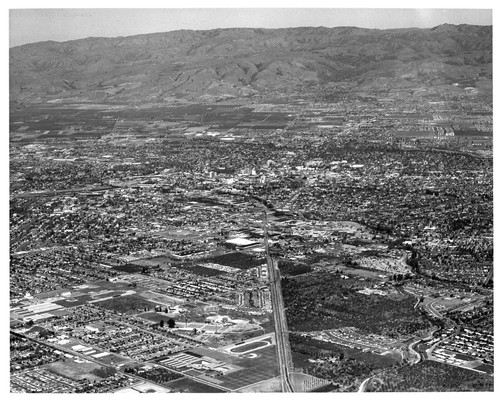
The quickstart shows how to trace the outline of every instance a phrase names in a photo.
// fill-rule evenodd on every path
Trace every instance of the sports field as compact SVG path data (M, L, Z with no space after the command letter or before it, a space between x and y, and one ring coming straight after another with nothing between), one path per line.
M252 358L233 355L203 347L199 347L173 355L159 362L171 368L182 371L186 374L196 377L202 378L207 381L211 380L217 383L217 385L225 388L229 391L235 390L276 377L279 373L276 364L275 345L269 345L252 352ZM215 378L205 376L205 370L198 369L197 364L200 360L204 360L208 363L223 364L229 372ZM252 345L253 348L257 344L269 344L264 341L257 341L253 343L246 344L243 346Z
M242 345L231 349L230 352L238 354L242 354L250 351L253 350L270 345L270 342L262 341L255 341L257 342L253 342Z
M252 359L248 358L242 359L238 361L238 365L245 368L218 378L222 381L221 385L231 390L236 390L243 387L276 377L279 373L276 365L275 344L256 351L257 357Z

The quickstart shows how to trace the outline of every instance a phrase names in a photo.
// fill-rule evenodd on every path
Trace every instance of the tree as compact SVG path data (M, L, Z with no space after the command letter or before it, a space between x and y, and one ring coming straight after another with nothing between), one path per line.
M174 319L170 318L167 323L169 328L174 328L176 323L175 323Z
M91 373L97 376L102 378L106 378L113 375L117 372L115 368L106 366L105 367L101 367L94 369Z
M163 321L165 320L160 320L159 325L160 327L164 327L165 322Z

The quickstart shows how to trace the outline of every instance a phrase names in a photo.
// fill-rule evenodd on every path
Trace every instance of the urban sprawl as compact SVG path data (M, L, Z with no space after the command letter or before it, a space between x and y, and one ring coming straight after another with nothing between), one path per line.
M56 102L11 110L10 143L10 387L12 392L65 392L86 393L322 391L491 391L493 387L493 211L492 106L477 95L477 90L455 84L452 96L436 91L390 94L375 99L368 94L346 94L327 103L307 96L286 101L276 96L257 101L225 100L211 104L141 104L132 110L123 105Z

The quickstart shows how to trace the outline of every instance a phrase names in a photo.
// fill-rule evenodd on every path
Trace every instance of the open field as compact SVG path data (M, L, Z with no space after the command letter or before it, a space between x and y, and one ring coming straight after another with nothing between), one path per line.
M168 387L172 389L172 390L176 392L195 393L223 393L224 391L218 388L210 386L210 385L198 382L188 378L183 378L181 379L175 380L168 383Z
M286 260L283 259L278 261L278 265L280 270L280 273L284 276L295 276L313 271L310 265L302 262L298 262Z
M98 381L103 379L89 372L93 371L92 370L100 368L101 366L95 363L84 360L82 363L78 363L71 359L68 358L63 361L59 361L46 365L45 368L51 371L73 380L87 379L91 381L98 380Z
M368 279L380 280L384 278L380 275L385 276L384 272L373 270L364 269L342 266L341 269L345 274L349 275L353 275L361 277L370 278Z
M142 311L154 309L155 304L137 295L130 295L126 296L122 296L98 302L96 305L120 313L135 314Z
M123 282L113 282L101 280L84 285L76 287L72 289L65 289L44 293L36 297L42 299L49 301L67 308L78 306L91 302L98 302L102 299L106 299L121 296L126 293L131 294L134 292L128 284Z
M240 389L236 392L247 393L261 393L278 392L282 392L282 382L281 377L278 376L273 378L253 384L249 386Z
M117 271L128 273L139 273L142 271L142 267L134 264L129 263L127 264L118 266L114 266L113 269Z
M476 370L482 371L489 374L493 374L494 372L494 366L490 364L482 364L482 365L475 367L475 371Z
M125 363L130 361L130 359L126 357L123 357L119 355L113 353L109 353L109 354L98 358L100 362L110 365L112 365L116 366L122 363Z
M157 267L162 268L170 266L171 263L175 260L166 256L158 256L156 257L143 259L139 259L131 261L130 264L133 265L143 267L143 266L150 267Z
M22 108L10 108L10 124L11 140L29 142L36 139L63 138L99 138L103 135L110 134L124 136L143 136L152 137L157 136L174 138L176 136L181 140L185 140L184 133L194 125L199 126L198 132L211 131L223 132L233 128L260 129L273 129L284 128L292 118L288 113L280 112L254 112L253 107L245 107L222 105L191 104L178 106L161 106L155 105L132 108L123 104L115 103L111 105L91 105L83 103L65 104L50 104L46 103L42 105L32 105Z
M223 271L218 270L199 265L198 264L193 266L187 266L183 264L182 264L177 267L190 273L191 273L202 276L207 276L207 277L220 275L227 274Z
M24 108L19 110L12 108L10 114L10 132L16 132L23 127L24 131L31 132L45 132L44 138L65 136L92 136L99 137L113 128L117 117L114 111L110 110L87 110L74 108L68 105L63 106L57 105L43 104L45 105L32 105L28 108Z
M141 393L165 393L170 392L167 388L147 382L139 382L139 383L132 386L133 389Z
M321 379L307 374L296 372L292 372L290 375L291 382L293 383L293 387L296 392L306 392L321 388L327 386L330 382L329 380Z
M73 307L83 305L92 300L92 297L88 295L83 295L81 296L68 298L56 301L57 304L66 307Z
M144 313L138 314L137 317L148 320L154 323L159 323L163 320L166 326L168 320L171 318L165 314L156 312L146 312Z
M158 305L169 306L178 304L184 302L184 300L182 299L163 294L161 294L151 291L145 291L138 294L142 297L149 301L154 303Z
M265 259L239 252L233 252L229 253L204 259L203 261L232 267L244 270L262 265L265 261Z

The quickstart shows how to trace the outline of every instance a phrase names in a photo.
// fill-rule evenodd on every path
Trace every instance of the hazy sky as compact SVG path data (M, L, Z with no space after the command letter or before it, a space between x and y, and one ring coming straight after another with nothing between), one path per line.
M374 9L364 8L304 8L318 3L312 2L291 2L292 8L139 8L78 8L70 9L56 8L34 9L36 3L31 8L15 9L17 3L12 4L9 13L9 46L48 40L63 41L94 36L112 37L186 29L199 30L232 27L255 27L272 28L306 26L354 26L372 28L431 27L444 23L492 25L492 9L405 9L383 8ZM111 7L115 4L143 5L148 7L148 2L111 3L104 1L96 4ZM93 6L94 2L77 3L71 2L77 6L87 4ZM426 5L421 2L406 3L406 5ZM476 2L471 2L467 5L481 7ZM203 4L212 6L216 2L210 1ZM355 2L343 2L348 4L356 7ZM184 2L175 2L176 6L184 5ZM461 3L451 3L460 8ZM252 6L263 2L251 2ZM323 2L324 5L336 3ZM271 1L263 4L275 4ZM169 2L163 2L167 7Z

